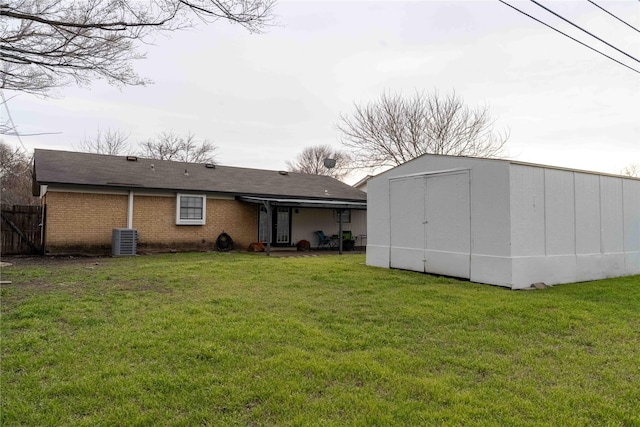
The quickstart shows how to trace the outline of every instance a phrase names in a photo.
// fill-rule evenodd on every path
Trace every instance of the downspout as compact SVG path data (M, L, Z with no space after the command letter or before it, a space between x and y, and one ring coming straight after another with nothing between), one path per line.
M128 196L128 205L127 224L127 228L132 230L133 226L133 205L134 197L133 192L134 191L130 190Z

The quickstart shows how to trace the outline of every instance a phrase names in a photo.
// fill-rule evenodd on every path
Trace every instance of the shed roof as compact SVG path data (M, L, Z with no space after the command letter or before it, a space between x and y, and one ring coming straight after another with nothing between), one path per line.
M38 185L77 186L130 189L163 190L190 192L224 193L236 196L270 196L324 200L337 200L366 201L366 193L361 191L331 177L290 172L222 166L209 167L205 164L177 162L142 158L138 157L129 161L126 156L119 156L40 149L36 149L34 156L34 179Z
M408 163L428 161L430 159L444 159L467 160L473 162L489 162L532 167L572 172L589 174L593 175L608 176L619 178L635 180L640 180L640 177L635 177L617 174L594 171L542 164L521 161L505 158L491 158L467 156L459 156L427 153L412 159L400 165L391 168L367 179L376 179L385 175L389 172L396 169L405 167ZM353 185L357 186L360 182Z

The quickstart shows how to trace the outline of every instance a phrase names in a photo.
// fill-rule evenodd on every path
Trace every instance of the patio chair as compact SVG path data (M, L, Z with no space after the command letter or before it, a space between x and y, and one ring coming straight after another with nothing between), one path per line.
M325 235L323 231L319 230L314 233L318 236L318 242L317 249L320 249L320 247L326 247L328 248L332 247L332 241L330 237Z
M343 238L343 250L348 251L353 251L355 248L355 239L354 239L351 231L343 231L342 240Z

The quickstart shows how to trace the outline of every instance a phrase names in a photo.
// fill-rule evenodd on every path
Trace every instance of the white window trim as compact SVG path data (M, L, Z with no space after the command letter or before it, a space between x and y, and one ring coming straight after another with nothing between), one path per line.
M178 193L176 197L176 225L206 225L206 195L200 194L190 194ZM187 197L201 197L203 201L202 219L180 219L180 202L182 196Z

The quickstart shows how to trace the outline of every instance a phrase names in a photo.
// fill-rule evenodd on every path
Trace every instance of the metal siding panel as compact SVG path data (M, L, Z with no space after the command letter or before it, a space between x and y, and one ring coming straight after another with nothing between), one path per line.
M483 163L473 167L470 173L471 187L471 208L472 254L487 256L510 257L511 253L511 240L510 195L509 164L503 163Z
M513 165L511 173L511 211L512 243L512 257L545 255L544 180L544 169L518 165Z
M640 251L640 181L625 179L623 182L623 196L624 218L624 252Z
M576 222L575 226L576 234L576 254L599 254L601 250L600 243L600 197L599 176L581 173L575 173L575 210Z
M545 235L546 255L571 255L575 254L575 216L574 193L574 181L573 172L549 169L545 169Z
M367 208L366 225L368 236L368 240L367 245L384 246L388 247L390 239L389 233L390 221L390 185L389 180L373 178L368 184L368 199Z
M625 179L623 182L623 197L624 219L624 240L625 262L625 274L640 274L640 181Z
M367 204L366 225L367 235L366 264L372 266L390 268L389 234L390 220L390 211L389 207L390 203L389 180L384 177L379 176L371 179L367 184L368 196Z
M600 176L601 198L601 249L602 253L615 253L623 251L623 223L622 200L622 179L619 178Z

